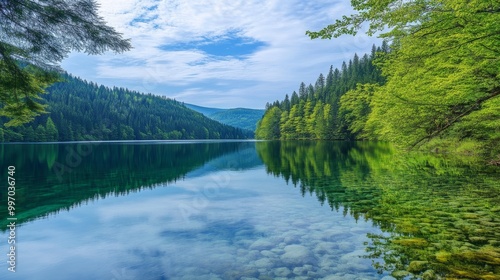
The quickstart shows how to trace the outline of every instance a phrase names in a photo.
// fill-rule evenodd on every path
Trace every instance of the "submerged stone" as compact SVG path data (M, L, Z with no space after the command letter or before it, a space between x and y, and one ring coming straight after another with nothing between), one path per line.
M305 246L299 245L289 245L284 248L285 252L281 257L281 260L285 263L291 265L297 265L301 264L314 263L314 258L307 248Z
M435 273L434 270L429 270L425 271L422 275L422 279L425 280L434 280L438 279L438 278Z
M418 273L425 270L427 268L428 262L429 261L411 261L408 267L408 271L414 273Z
M268 240L264 239L260 239L251 244L249 249L254 250L267 250L272 248L276 245L275 244Z
M256 261L255 262L255 266L261 268L269 268L273 266L273 262L270 259L266 258L262 258Z
M406 276L410 274L408 271L400 270L398 271L393 271L391 275L396 278L401 278Z
M440 251L435 254L436 260L443 263L447 262L451 259L452 255L451 253L443 251Z
M393 240L392 242L403 246L414 247L423 247L428 245L428 241L422 238L410 238L408 239L403 239Z
M289 268L283 267L279 267L281 268L278 268L274 270L274 274L279 277L287 277L290 273L291 275L291 272Z

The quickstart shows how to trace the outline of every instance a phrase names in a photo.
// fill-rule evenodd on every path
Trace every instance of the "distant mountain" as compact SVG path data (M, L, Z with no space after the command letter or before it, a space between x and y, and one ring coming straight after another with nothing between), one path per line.
M200 113L208 117L209 116L215 113L220 112L225 110L226 109L214 108L204 107L186 103L183 104L188 108Z
M203 115L187 108L181 103L168 98L141 93L122 88L110 88L80 79L67 74L62 75L63 82L57 83L48 88L43 98L50 113L38 117L32 122L20 127L6 128L1 125L7 120L0 117L0 141L9 142L33 141L114 140L157 140L180 139L245 139L253 137L253 133L218 122Z
M200 113L201 113L210 118L225 124L247 130L255 131L256 127L256 123L261 119L265 111L266 110L255 109L239 108L229 109L225 109L205 107L185 103L184 105L189 108Z

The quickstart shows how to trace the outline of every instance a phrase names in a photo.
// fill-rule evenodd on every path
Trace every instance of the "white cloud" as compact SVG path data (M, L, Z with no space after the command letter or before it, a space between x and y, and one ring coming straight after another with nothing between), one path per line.
M331 64L338 68L343 60L350 59L355 52L361 53L369 52L371 46L377 39L364 37L343 37L332 41L322 40L310 40L305 34L305 30L318 30L342 15L352 13L348 0L336 2L329 1L273 0L266 1L208 0L165 0L161 1L145 0L105 1L100 0L100 13L109 24L132 40L133 50L120 55L107 54L99 57L95 66L94 76L83 75L77 67L70 67L79 56L73 56L63 65L67 70L90 80L118 86L125 80L130 84L135 84L135 90L164 94L171 97L177 96L181 101L204 105L227 107L244 107L263 108L266 102L284 98L284 93L290 93L295 90L300 82L313 83L321 71L326 72ZM165 50L159 47L180 43L188 44L198 40L216 38L229 32L236 32L241 36L265 43L264 47L243 58L232 57L214 57L197 49ZM193 91L197 84L212 81L216 84L219 79L234 86L225 86L223 92L206 84L204 89ZM242 88L237 85L243 81L254 83L248 88ZM264 91L257 94L250 88L258 88ZM223 102L223 96L232 102Z

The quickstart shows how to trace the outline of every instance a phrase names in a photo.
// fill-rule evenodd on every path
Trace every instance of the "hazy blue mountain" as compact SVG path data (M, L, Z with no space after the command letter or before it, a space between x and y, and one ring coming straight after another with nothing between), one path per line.
M241 108L225 109L205 107L185 103L184 105L189 108L193 110L203 114L208 117L212 119L231 126L248 130L255 131L256 127L256 123L261 119L265 111L266 110L256 109Z

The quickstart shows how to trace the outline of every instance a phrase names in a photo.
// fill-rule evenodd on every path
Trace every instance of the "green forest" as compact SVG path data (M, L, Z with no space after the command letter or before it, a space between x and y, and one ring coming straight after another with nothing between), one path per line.
M0 118L0 141L9 142L34 141L70 141L93 140L154 140L177 139L243 139L253 137L252 133L217 122L187 108L181 103L174 100L149 94L143 94L122 88L110 88L90 82L85 81L67 74L63 74L61 82L56 83L46 89L47 93L41 103L51 113L43 114L27 124L10 127L3 126L9 119Z
M346 105L349 100L345 97L345 93L355 89L360 84L366 85L371 82L370 87L383 84L385 80L378 68L374 66L373 62L380 54L388 52L388 46L385 42L381 47L372 47L371 55L365 54L361 58L356 54L348 63L344 62L340 69L331 67L326 77L321 73L314 85L310 84L306 86L304 82L300 83L298 93L294 91L289 98L288 94L283 101L276 101L271 104L267 104L265 114L258 124L255 137L262 139L340 139L345 140L359 138L359 132L351 130L349 126L354 121L360 121L365 118L369 109L363 99L358 102L362 107L355 112L346 110Z
M255 137L262 139L358 139L389 141L405 149L420 149L430 151L480 155L486 157L490 163L499 164L500 160L500 26L500 7L498 3L484 0L472 1L443 0L439 1L413 1L398 4L394 1L351 1L355 13L337 20L332 24L317 32L305 32L312 38L328 39L349 35L356 35L362 27L368 27L367 35L377 35L385 40L384 45L361 59L356 56L348 63L344 63L340 70L330 71L326 80L320 75L314 86L301 84L299 93L268 105L264 116L259 122Z

